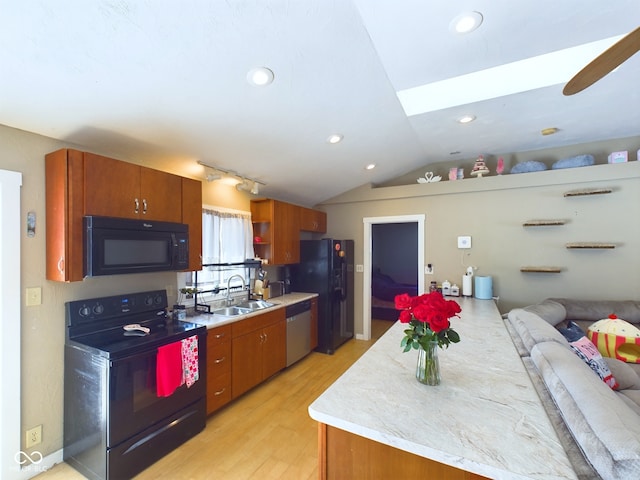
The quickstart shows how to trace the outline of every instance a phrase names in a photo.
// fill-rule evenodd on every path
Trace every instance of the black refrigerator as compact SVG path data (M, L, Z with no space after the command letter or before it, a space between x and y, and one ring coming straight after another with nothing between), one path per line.
M318 293L318 345L316 351L332 355L338 347L354 336L354 240L320 239L322 240L301 240L300 245L300 264L292 265L290 270L292 291Z

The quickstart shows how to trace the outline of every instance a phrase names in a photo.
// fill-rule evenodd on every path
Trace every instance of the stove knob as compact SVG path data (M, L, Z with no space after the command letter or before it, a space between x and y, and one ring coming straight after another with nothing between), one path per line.
M89 316L91 312L91 310L88 306L84 305L80 308L79 313L79 315L83 317Z
M156 305L158 305L162 303L162 297L159 293L157 296L156 294L155 301L154 299Z
M102 314L104 311L104 306L101 304L96 304L93 308L93 313L97 314L98 315Z
M153 304L154 301L152 297L149 296L145 298L145 305L149 306Z

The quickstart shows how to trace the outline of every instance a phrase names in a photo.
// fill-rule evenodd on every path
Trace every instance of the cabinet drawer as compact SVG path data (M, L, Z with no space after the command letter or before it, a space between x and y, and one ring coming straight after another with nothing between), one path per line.
M232 328L232 334L233 338L244 335L251 332L262 329L277 322L285 320L285 308L277 308L279 309L269 311L231 324Z
M207 352L207 375L213 378L225 374L229 374L231 371L231 341L211 345Z
M222 375L209 379L207 387L207 413L211 413L228 403L231 399L231 374L230 373Z
M224 342L231 340L231 333L232 329L231 324L227 324L219 327L213 328L208 330L207 335L207 346L212 346Z

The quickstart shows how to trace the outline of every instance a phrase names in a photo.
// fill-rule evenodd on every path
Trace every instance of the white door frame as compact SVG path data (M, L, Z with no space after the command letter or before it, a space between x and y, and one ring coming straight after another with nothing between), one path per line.
M418 262L418 293L424 293L424 275L422 274L424 266L424 236L425 214L420 214L416 215L389 216L381 217L363 217L364 229L363 258L363 266L364 270L363 281L363 333L361 339L366 340L371 340L371 280L372 258L372 242L371 233L373 224L396 223L418 223L418 250L417 254Z
M0 230L2 234L0 241L0 314L0 381L2 385L2 395L0 399L0 479L14 479L23 475L16 459L21 447L21 407L20 400L21 384L20 380L21 308L20 234L21 230L20 217L20 190L22 183L22 173L0 170Z

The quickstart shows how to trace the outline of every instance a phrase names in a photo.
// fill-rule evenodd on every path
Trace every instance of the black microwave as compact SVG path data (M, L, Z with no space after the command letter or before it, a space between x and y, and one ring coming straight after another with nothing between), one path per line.
M88 277L105 275L184 270L188 269L189 251L189 242L188 225L178 223L94 216L84 216L84 275Z

